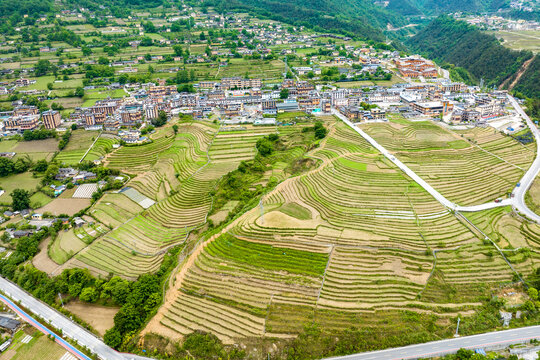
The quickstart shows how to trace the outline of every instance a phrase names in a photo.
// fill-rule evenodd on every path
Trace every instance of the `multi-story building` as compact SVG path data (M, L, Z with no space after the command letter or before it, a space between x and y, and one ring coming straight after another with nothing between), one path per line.
M223 78L221 81L221 87L224 89L236 89L257 88L261 88L262 83L261 79L246 79L239 77L231 77L227 78Z
M14 109L13 114L13 116L19 116L38 115L39 113L39 109L35 106L18 106Z
M158 106L159 105L153 104L147 104L145 107L145 118L148 120L157 119L159 115Z
M4 129L7 131L18 131L33 130L37 128L39 124L39 115L33 114L31 115L25 115L13 116L4 121Z
M45 128L50 129L54 129L58 127L60 125L61 121L61 116L59 112L54 110L49 110L42 113L42 120L45 127Z

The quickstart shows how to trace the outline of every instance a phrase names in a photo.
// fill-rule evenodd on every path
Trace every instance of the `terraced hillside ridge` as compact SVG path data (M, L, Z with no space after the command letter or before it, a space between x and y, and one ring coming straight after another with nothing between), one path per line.
M323 145L309 155L322 161L319 167L303 175L286 180L263 198L264 212L258 207L244 214L197 249L178 273L164 305L145 330L177 339L194 330L202 330L214 333L225 343L234 343L236 339L254 336L291 337L301 331L305 323L315 321L325 328L341 329L353 326L363 319L373 318L373 312L394 313L406 308L412 311L429 312L441 317L454 316L460 311L463 315L480 304L478 288L488 288L512 279L514 273L502 257L491 253L491 249L466 221L449 212L426 192L343 123L338 123ZM446 146L447 132L442 131L439 147ZM425 146L435 147L426 136ZM465 142L463 149L471 147Z
M200 123L187 123L180 125L176 136L170 128L161 129L152 138L153 142L142 146L120 148L106 159L112 167L127 167L129 171L139 174L130 181L128 185L158 202L146 210L140 210L140 206L128 210L127 216L121 212L130 202L121 197L107 198L97 203L89 212L107 224L115 225L112 231L97 240L71 260L66 266L86 267L96 274L106 275L111 273L133 279L142 274L157 271L164 255L170 247L183 243L192 230L201 226L207 221L207 217L212 205L211 191L222 176L237 168L240 162L255 157L255 142L263 136L276 131L276 127L248 127L241 131L221 131L212 125Z
M534 159L536 153L512 138L504 135L491 128L476 128L468 130L452 131L430 122L410 122L403 119L398 122L364 124L360 127L390 151L417 174L449 200L463 206L480 204L492 201L498 198L507 196L519 181ZM491 181L485 181L487 175Z
M87 154L81 159L84 161L92 161L104 158L105 156L113 150L113 145L118 143L120 141L116 138L105 134L100 136L95 142L89 150Z

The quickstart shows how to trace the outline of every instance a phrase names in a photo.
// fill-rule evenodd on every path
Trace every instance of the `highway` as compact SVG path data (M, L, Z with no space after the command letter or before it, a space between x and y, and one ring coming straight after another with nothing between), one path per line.
M477 205L469 206L460 206L447 199L419 176L406 165L404 164L369 135L359 128L336 109L332 109L332 114L336 116L349 126L392 162L412 179L421 186L438 201L446 207L454 211L465 212L473 212L491 209L497 207L510 205L522 214L531 220L540 223L540 216L529 209L525 203L525 196L537 175L540 170L540 132L534 124L512 96L508 95L508 99L516 111L526 122L534 136L537 144L537 152L535 160L531 166L521 179L519 187L513 189L514 198L502 199L499 203L495 201Z
M0 289L10 298L36 314L54 328L61 330L64 336L71 339L80 345L86 347L91 351L98 355L99 358L105 360L148 360L150 359L136 355L120 353L109 347L100 339L59 312L38 300L14 284L1 277L0 278ZM21 315L22 311L22 317L43 332L51 333L47 328L40 325L38 321L27 314L15 304L5 297L1 296L0 299ZM55 335L57 341L80 359L88 360L90 359L79 351L66 341Z
M449 339L384 350L355 354L327 359L338 360L388 360L424 358L444 355L454 353L461 348L476 349L498 349L506 347L512 344L525 343L532 339L540 339L540 326L533 326L529 327L506 330Z

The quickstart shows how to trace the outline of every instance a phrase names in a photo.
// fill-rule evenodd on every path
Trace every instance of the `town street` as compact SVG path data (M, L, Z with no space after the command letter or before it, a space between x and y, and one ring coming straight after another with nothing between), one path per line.
M523 343L527 342L532 339L540 339L540 326L527 327L493 332L481 334L431 342L384 350L331 358L328 360L385 360L410 359L424 358L453 353L462 348L475 349L496 349L503 348L512 344Z

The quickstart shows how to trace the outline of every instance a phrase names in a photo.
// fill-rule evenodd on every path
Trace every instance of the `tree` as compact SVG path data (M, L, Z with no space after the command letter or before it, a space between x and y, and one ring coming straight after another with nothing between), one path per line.
M532 287L528 289L528 293L529 297L533 300L538 300L538 290Z
M107 330L104 336L104 342L109 346L113 348L118 349L122 343L123 337L121 333L114 327L111 329Z
M265 138L264 138L257 140L256 147L258 151L261 156L266 156L270 155L273 151L273 146L272 142L269 139Z
M48 90L52 90L53 88L53 83L47 83L47 88Z
M122 307L118 313L114 317L115 328L122 334L133 331L137 330L145 319L141 317L141 314L136 307L130 304L127 304Z
M92 54L92 50L88 47L86 46L82 46L81 51L82 49L82 53L84 57L87 57Z
M99 294L97 290L93 287L85 287L81 292L79 296L80 300L92 303L97 301L98 299Z
M23 189L14 189L12 193L10 194L12 198L12 207L14 211L18 211L22 210L27 209L30 207L30 193L27 191Z
M3 177L12 174L14 171L14 164L12 160L7 158L1 157L0 158L0 177Z
M37 77L45 75L51 70L51 65L50 61L42 59L40 59L36 64L34 67L34 72Z
M154 119L152 119L152 124L157 127L160 127L164 125L167 121L167 115L165 111L161 110L160 110L158 114L158 118Z
M315 137L317 139L322 139L326 136L327 132L327 130L323 125L321 122L317 122L314 127Z
M285 88L283 89L281 89L280 94L280 99L287 99L289 95L289 90Z
M173 45L173 47L172 48L175 54L175 55L180 57L183 56L183 49L181 45L177 44L178 45Z
M84 95L84 88L83 88L80 86L75 89L75 96L79 97L83 97Z
M176 124L175 123L172 127L175 134L179 133L178 132L178 125Z
M34 171L41 173L46 171L48 167L48 164L46 160L45 159L41 159L37 161L35 166L34 167Z

